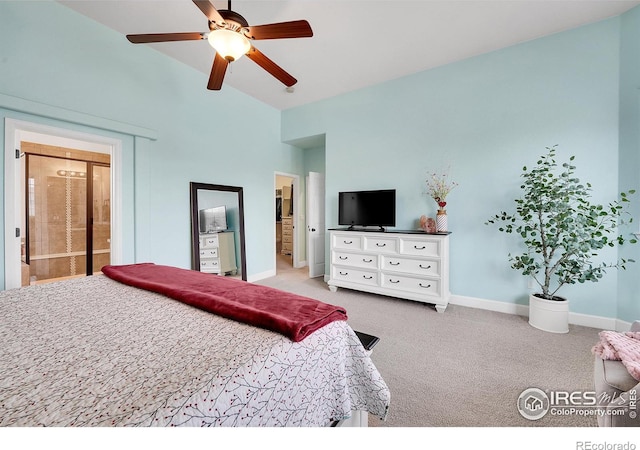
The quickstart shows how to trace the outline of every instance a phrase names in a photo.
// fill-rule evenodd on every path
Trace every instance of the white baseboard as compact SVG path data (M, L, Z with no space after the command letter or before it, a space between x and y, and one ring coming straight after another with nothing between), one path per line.
M529 313L529 305L525 305L472 297L457 295L452 294L449 299L450 304L480 309L528 317ZM569 322L570 324L606 330L625 332L630 329L631 323L619 319L569 312ZM266 275L253 281L275 275L275 271L272 272L265 272ZM325 274L324 279L325 283L329 281L329 275Z
M275 267L274 269L266 271L261 273L255 274L252 275L247 277L247 281L249 282L253 282L260 281L260 280L272 277L276 275L276 272Z
M449 301L450 304L499 312L524 316L528 316L528 305L523 305L498 301L457 295L451 295Z
M449 302L451 304L474 308L523 316L528 317L529 313L529 309L528 305L524 305L498 301L457 295L451 295ZM617 319L571 312L569 312L569 323L575 325L607 330L622 331L628 331L631 325L631 323Z

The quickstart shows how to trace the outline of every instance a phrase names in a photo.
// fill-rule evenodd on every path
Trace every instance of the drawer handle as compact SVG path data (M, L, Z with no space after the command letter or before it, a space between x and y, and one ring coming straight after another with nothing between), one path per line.
M345 243L343 244L349 245L353 243L353 241L345 241L347 240L343 241Z
M340 271L339 274L344 276L348 275L348 272L344 272Z
M419 267L426 270L431 268L431 265L425 267L421 264L420 263Z
M346 260L349 258L344 256L339 256L339 259L342 260Z
M400 281L401 280L397 280L395 281L391 279L389 279L389 282L395 284L399 283Z
M430 288L431 286L431 284L427 285L426 286L421 283L419 283L419 286L423 288Z
M366 263L370 263L373 262L373 259L369 259L369 260L363 258L362 261Z
M389 261L389 264L393 266L397 266L400 265L400 262L397 262L395 263L391 261Z
M414 249L418 250L422 250L426 249L426 246L419 247L415 245L414 244Z
M379 247L385 247L386 245L386 243L381 243L383 244L377 243L376 242L376 246Z
M370 276L362 275L363 278L367 280L369 280L373 279L373 276Z

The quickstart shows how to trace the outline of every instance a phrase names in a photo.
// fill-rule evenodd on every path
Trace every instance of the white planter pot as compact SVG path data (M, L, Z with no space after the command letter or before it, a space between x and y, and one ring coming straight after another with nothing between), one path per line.
M530 295L529 298L529 324L534 327L544 331L555 333L568 333L569 329L568 324L569 302L565 299L561 301L555 300L549 300Z

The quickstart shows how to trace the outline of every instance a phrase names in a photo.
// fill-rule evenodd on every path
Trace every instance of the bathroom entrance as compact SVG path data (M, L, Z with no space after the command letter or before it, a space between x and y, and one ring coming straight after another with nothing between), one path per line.
M22 285L39 283L99 273L102 266L110 263L111 221L110 180L110 155L22 141L21 145L24 180L24 235L21 244L21 254L23 266Z

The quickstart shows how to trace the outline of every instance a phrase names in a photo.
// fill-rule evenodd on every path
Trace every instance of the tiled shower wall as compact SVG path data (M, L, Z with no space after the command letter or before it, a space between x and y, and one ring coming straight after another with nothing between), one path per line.
M29 224L29 240L28 245L30 258L29 273L31 282L86 274L86 228L87 161L103 163L108 159L109 155L30 143L22 143L22 150L29 155L29 173L25 194L30 200L27 209ZM99 271L102 266L109 263L110 229L109 167L94 166L95 170L93 182L94 198L94 271ZM66 158L79 158L85 161L70 160Z

